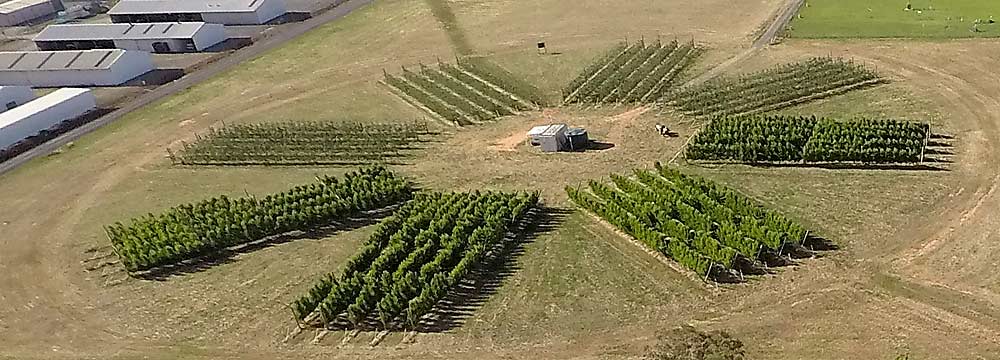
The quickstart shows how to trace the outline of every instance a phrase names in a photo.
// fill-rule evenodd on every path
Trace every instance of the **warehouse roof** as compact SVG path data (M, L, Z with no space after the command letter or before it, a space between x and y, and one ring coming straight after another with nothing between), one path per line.
M90 89L76 88L62 88L53 92L7 111L0 114L0 129L5 128L23 119L57 105L65 101L73 98L81 94L90 92Z
M109 11L110 15L121 14L151 14L174 13L200 13L223 12L250 12L255 11L263 5L266 0L122 0Z
M44 3L47 3L51 0L12 0L6 2L0 3L0 14L9 14L21 9L32 6Z
M207 25L221 27L219 24L207 24L203 22L172 22L170 23L153 23L131 24L122 23L106 24L65 24L48 26L35 37L33 41L65 41L88 40L111 40L120 39L129 40L152 39L184 39L193 37L196 33Z
M120 49L110 50L88 50L66 51L34 51L0 52L0 71L60 70L85 70L108 69L121 58L125 51Z

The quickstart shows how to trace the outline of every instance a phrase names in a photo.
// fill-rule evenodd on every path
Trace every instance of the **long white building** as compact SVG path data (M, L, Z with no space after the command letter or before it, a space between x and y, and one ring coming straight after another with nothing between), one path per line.
M53 50L117 49L136 50L159 53L193 52L202 51L226 40L227 36L223 25L200 22L173 22L169 23L64 24L48 26L32 39L40 51Z
M33 91L30 87L22 86L0 86L0 113L25 104L35 99L35 95Z
M6 2L0 3L0 26L10 26L19 25L27 23L54 15L58 11L63 10L62 3L58 0L12 0Z
M48 129L64 121L76 118L96 109L96 99L89 89L63 88L0 114L0 149L4 149L24 139L37 134L41 131Z
M110 86L119 85L153 70L154 66L148 52L114 49L110 50L45 51L0 52L0 85L16 85L36 87Z
M231 25L253 25L264 24L286 13L286 7L285 0L120 0L108 13L114 23L185 22L202 22Z

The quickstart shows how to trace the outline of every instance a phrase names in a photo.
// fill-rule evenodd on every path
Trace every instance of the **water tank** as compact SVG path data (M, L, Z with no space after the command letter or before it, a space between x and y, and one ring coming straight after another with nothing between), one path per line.
M590 143L586 129L580 128L570 128L565 132L569 145L570 151L582 151L588 148Z

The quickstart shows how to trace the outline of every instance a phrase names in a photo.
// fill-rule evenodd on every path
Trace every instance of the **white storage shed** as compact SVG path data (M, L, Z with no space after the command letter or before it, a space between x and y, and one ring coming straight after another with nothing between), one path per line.
M30 87L22 86L0 86L0 113L25 104L35 99L35 95L33 91Z
M113 23L183 22L203 22L230 25L255 25L264 24L286 13L286 7L285 0L122 0L108 12Z
M224 25L199 22L174 22L167 23L65 24L48 26L33 39L39 50L125 49L161 53L195 52L201 51L227 40Z
M567 125L563 124L553 124L533 127L528 133L528 136L532 145L540 146L543 152L556 152L570 149L566 133L568 129Z
M53 15L62 8L60 0L13 0L0 3L0 26L13 26L27 23Z
M115 49L109 50L46 51L0 52L0 85L16 85L38 87L89 86L114 86L119 85L153 70L154 66L148 52Z
M76 118L96 109L96 99L89 89L65 88L60 89L13 109L0 114L0 149L6 148L28 137L36 135L41 131L48 129L63 121Z

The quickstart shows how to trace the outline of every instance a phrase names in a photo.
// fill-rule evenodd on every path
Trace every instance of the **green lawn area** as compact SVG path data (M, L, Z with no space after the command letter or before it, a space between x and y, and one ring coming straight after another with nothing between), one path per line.
M1000 37L1000 0L911 0L912 10L905 11L907 0L808 0L791 24L787 36L795 38L951 38ZM973 32L974 24L978 18L984 22L978 26L979 32ZM999 22L992 24L987 23L992 15Z

